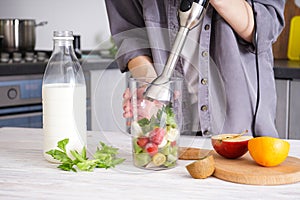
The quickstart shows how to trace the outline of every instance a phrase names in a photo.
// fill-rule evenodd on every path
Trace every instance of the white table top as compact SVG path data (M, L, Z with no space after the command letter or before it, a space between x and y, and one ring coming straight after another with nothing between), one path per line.
M259 186L238 184L224 181L214 177L210 177L206 179L192 179L184 167L192 161L179 161L175 168L161 171L150 171L137 168L132 165L131 148L130 136L123 133L103 132L88 132L88 150L93 153L96 149L96 146L100 140L119 149L120 157L126 158L125 162L112 169L97 169L93 172L67 172L57 169L57 165L49 163L43 158L42 151L42 145L43 137L41 129L14 128L0 128L0 199L136 199L140 200L149 199L153 200L158 199L166 200L171 199L278 199L300 199L300 183L274 186ZM210 141L197 137L186 137L181 137L181 146L192 146L210 148ZM289 156L300 157L300 140L290 140L291 148Z

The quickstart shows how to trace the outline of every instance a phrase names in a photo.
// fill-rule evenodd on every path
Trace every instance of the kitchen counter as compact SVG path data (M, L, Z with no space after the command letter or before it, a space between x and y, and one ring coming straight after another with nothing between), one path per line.
M22 75L43 74L45 70L47 63L48 62L31 62L33 63L28 62L25 62L21 63L0 63L0 76L10 76L14 75L15 76ZM91 57L87 59L82 59L80 60L82 67L84 71L96 70L107 69L114 69L118 68L117 64L115 63L113 59L101 58L95 57Z
M7 64L3 63L0 63L0 76L20 75L39 74L43 74L47 63L42 63L36 62L38 63L11 63ZM274 73L276 79L300 79L300 61L280 60L274 60ZM84 71L96 70L107 69L118 69L116 62L112 59L103 58L95 56L90 56L86 59L81 59L81 63Z
M57 164L52 164L46 161L42 155L42 143L43 137L41 129L9 128L0 128L0 193L1 199L102 199L170 199L239 199L243 197L247 199L300 199L300 182L294 184L271 186L259 186L239 184L228 182L212 177L203 180L191 178L185 168L185 166L192 161L184 161L180 160L175 168L167 170L157 171L150 171L137 168L132 165L131 148L130 136L124 133L118 132L88 132L88 150L93 153L96 149L97 142L101 141L119 148L120 157L127 158L125 162L113 169L97 169L93 172L67 172L57 169ZM181 146L195 146L207 148L211 148L209 140L199 137L181 136ZM289 140L291 145L290 156L300 157L300 140Z
M300 79L300 61L293 61L284 59L282 60L275 60L274 63L274 70L275 78L278 79Z

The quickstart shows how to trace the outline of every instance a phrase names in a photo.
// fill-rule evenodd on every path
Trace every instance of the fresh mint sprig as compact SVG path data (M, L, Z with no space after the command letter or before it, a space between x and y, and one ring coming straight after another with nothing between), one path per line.
M89 159L86 155L86 149L84 146L80 154L77 150L69 150L74 159L71 158L67 155L66 146L70 140L67 138L59 141L57 145L58 149L53 149L45 153L51 155L55 159L62 163L57 167L65 171L72 171L77 172L77 169L81 171L92 171L96 168L104 168L106 169L114 167L122 162L126 159L121 158L117 158L118 149L111 146L109 146L102 142L100 142L101 148L97 147L97 149L93 156L94 159Z
M157 112L156 117L154 114L150 119L144 118L138 120L138 123L142 129L143 132L146 133L152 130L156 127L163 127L168 126L173 128L177 128L177 126L175 114L173 111L173 108L171 103L169 104L164 106Z

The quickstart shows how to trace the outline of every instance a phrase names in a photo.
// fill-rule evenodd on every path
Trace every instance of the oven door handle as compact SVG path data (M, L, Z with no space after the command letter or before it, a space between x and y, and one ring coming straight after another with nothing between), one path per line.
M18 118L33 117L42 115L42 111L38 111L36 112L25 113L15 114L11 114L0 116L0 120L13 119Z

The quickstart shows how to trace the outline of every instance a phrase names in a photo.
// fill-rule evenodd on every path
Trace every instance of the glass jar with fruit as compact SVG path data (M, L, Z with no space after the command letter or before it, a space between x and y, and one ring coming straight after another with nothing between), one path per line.
M156 170L171 168L175 166L178 159L178 148L182 115L181 104L182 79L178 78L172 78L164 87L166 87L169 93L169 99L166 101L162 101L154 99L145 98L144 94L145 90L151 83L150 81L144 78L130 78L129 83L131 95L131 107L133 116L131 122L130 131L132 136L133 154L133 159L134 165L140 168Z

